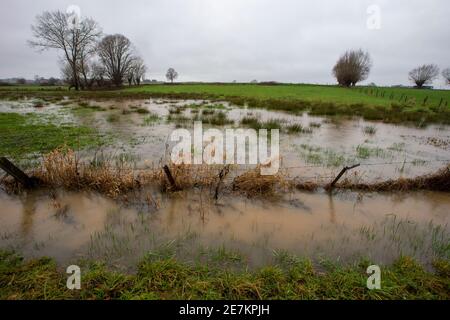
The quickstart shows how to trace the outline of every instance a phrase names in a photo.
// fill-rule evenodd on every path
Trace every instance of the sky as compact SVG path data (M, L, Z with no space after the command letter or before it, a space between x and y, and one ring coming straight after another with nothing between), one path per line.
M147 79L163 80L167 69L172 66L179 74L178 81L229 81L247 82L252 80L303 83L335 84L331 70L339 56L349 49L363 49L369 52L374 64L369 77L365 82L380 85L408 84L408 72L418 65L434 63L442 69L450 67L450 1L444 0L220 0L69 0L0 0L0 78L21 77L32 79L36 75L44 77L60 77L58 58L62 53L54 50L41 52L28 46L27 41L32 39L31 28L36 16L44 11L65 10L71 5L79 6L82 16L93 18L101 25L104 34L122 33L131 40L148 67ZM444 88L444 81L441 77L434 82L434 86Z

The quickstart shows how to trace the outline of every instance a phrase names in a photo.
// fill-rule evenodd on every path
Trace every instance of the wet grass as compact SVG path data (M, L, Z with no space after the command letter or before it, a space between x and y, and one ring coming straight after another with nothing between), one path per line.
M158 115L154 113L150 113L150 114L146 116L143 120L143 125L146 126L150 126L159 121L160 119Z
M434 262L434 272L425 271L420 265L410 258L402 257L390 266L381 266L382 274L381 290L369 290L366 286L367 277L366 270L370 263L364 260L351 266L343 266L332 263L322 263L320 273L308 259L297 259L282 255L278 264L261 268L253 271L232 271L200 264L190 265L181 263L174 259L143 259L139 264L136 274L119 273L108 269L101 263L87 261L81 264L81 290L68 290L66 286L67 276L52 259L44 258L25 261L16 253L0 251L0 299L35 299L42 300L65 299L250 299L429 299L449 299L450 267L448 261L438 260Z
M64 96L91 99L120 98L121 99L138 98L193 99L217 101L226 101L239 106L246 105L251 108L262 108L272 110L288 111L296 114L306 111L314 115L331 115L360 116L368 120L379 120L392 123L413 122L422 127L428 123L450 123L449 91L443 90L425 90L382 88L359 88L349 89L332 86L298 85L276 85L218 84L203 84L193 85L183 84L174 86L164 85L149 85L110 91L98 91L80 92L68 91L63 88L49 88L43 89L35 87L6 87L0 90L0 98L9 99L26 96L31 96L36 98L55 97L62 99ZM367 93L371 89L389 92L389 94L378 94ZM422 99L428 95L427 103L423 104ZM396 98L391 98L393 93Z
M148 109L144 108L138 108L134 109L135 112L141 114L148 114L151 112Z
M374 126L368 125L370 126L366 126L363 128L363 132L368 135L374 135L377 131L376 127Z
M356 156L361 159L366 159L375 157L380 158L384 158L388 156L388 155L387 151L381 148L377 147L372 147L364 145L361 144L356 147Z
M287 125L286 129L288 133L295 134L305 133L307 134L312 133L312 129L310 128L306 128L304 127L300 124L293 124L288 126Z
M119 122L120 120L120 116L117 114L115 113L111 113L113 114L110 114L106 117L106 121L112 123Z
M240 122L241 125L251 128L255 130L265 129L269 130L273 129L277 129L281 130L283 126L283 121L278 119L271 119L267 121L262 121L255 117L251 116L247 116L243 118L242 118Z
M90 146L99 146L105 141L95 130L89 127L71 125L58 123L54 123L44 116L32 114L0 113L0 125L2 138L0 140L0 154L14 158L20 158L32 154L40 154L48 152L63 144L75 149L79 149Z
M301 144L300 147L300 156L304 159L307 164L316 165L323 165L327 167L338 167L343 165L349 162L349 158L345 154L337 152L333 150L328 148L324 149L320 147L313 146L305 144Z

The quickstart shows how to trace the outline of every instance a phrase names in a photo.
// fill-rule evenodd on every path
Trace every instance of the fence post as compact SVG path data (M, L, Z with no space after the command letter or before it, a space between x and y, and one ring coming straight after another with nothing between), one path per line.
M328 185L326 186L325 187L326 190L331 191L342 176L347 170L350 170L360 166L360 164L355 164L355 165L348 167L347 166L343 168L333 181Z
M219 175L219 180L216 187L214 197L215 200L218 200L219 189L222 182L225 177L229 172L229 165L223 167L220 172Z
M168 166L166 164L163 168L164 171L171 186L171 187L174 191L178 189L176 185L175 180L172 175Z
M38 184L38 179L34 178L31 178L25 173L17 167L10 161L5 157L0 157L0 168L2 169L10 175L17 181L22 184L25 188L30 189L36 187Z

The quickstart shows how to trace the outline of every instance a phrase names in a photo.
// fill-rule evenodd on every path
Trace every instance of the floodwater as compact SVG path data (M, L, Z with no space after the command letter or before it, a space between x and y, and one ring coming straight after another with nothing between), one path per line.
M310 129L312 133L303 133L289 134L283 130L280 134L280 154L283 168L292 176L308 179L330 179L336 175L342 167L358 163L362 165L349 173L354 178L366 182L377 180L396 179L400 177L412 177L433 172L447 165L450 161L450 125L430 125L423 127L390 124L368 121L358 118L316 117L304 113L299 115L233 106L224 102L211 104L221 104L224 108L220 110L226 113L228 118L234 121L234 125L214 128L222 129L225 137L225 128L234 127L242 127L239 122L243 117L255 117L263 121L274 119L282 121L282 126L297 124ZM97 128L101 134L112 134L116 140L110 145L102 148L101 152L118 157L123 156L138 167L144 167L159 163L175 143L170 141L170 135L177 125L166 120L170 109L181 107L181 115L188 118L194 118L193 109L202 109L202 107L190 108L190 104L202 104L206 101L183 100L181 101L149 100L115 100L89 101L90 105L103 107L103 112L71 112L73 106L61 106L53 103L44 108L34 109L32 101L22 102L0 101L0 112L35 112L45 115L57 115L61 122L91 126ZM158 116L160 120L145 124L145 118L149 115L132 112L138 108L143 108ZM180 125L193 131L193 120ZM111 114L115 116L114 121L107 121ZM368 127L375 132L371 134L365 132ZM92 151L88 151L85 157L92 157ZM212 126L203 125L204 130Z
M201 261L204 254L222 248L234 252L239 252L245 265L258 266L272 262L277 252L288 252L297 256L352 262L366 256L378 264L391 262L401 254L411 255L426 264L436 257L448 257L450 197L446 193L430 192L417 192L402 194L387 194L340 192L336 194L295 192L276 202L267 200L236 197L224 197L216 204L203 192L189 192L166 197L148 189L147 192L158 205L154 207L130 200L129 204L119 203L95 194L60 192L51 196L43 191L15 197L0 193L0 247L18 250L29 257L46 255L54 257L63 265L81 258L93 258L102 260L113 266L123 269L130 269L148 252L156 253L168 250L179 259L190 262Z
M129 196L126 202L118 202L93 193L49 192L44 190L19 196L0 193L0 248L13 248L29 257L48 255L65 265L81 258L100 259L119 269L129 270L147 253L173 255L182 260L194 262L212 259L220 248L230 252L238 252L240 264L258 266L271 263L285 252L299 256L350 262L366 257L377 263L389 263L402 254L410 255L427 264L437 257L449 258L450 195L438 192L374 193L338 192L332 195L324 192L307 192L293 191L276 200L258 199L224 195L217 204L201 189L173 195L164 195L155 190L145 190ZM224 103L224 111L237 127L244 116L253 116L265 121L274 119L311 128L311 133L292 134L280 133L280 150L283 164L289 175L307 179L330 179L345 165L361 163L360 167L348 174L364 181L394 179L400 176L410 177L433 172L447 164L450 157L450 127L441 125L431 125L421 128L352 119L317 117L234 107ZM56 115L62 122L94 126L102 133L113 133L114 144L103 147L102 152L120 157L124 155L138 167L152 166L167 153L168 138L176 125L165 120L171 108L202 102L149 100L115 101L90 101L106 110L79 113L70 111L70 107L53 104L38 110L33 108L30 101L12 102L8 101L0 102L0 112L38 112L44 115ZM147 109L161 118L154 123L145 123L146 114L123 113L138 107ZM191 116L192 109L184 108L181 114ZM115 122L106 120L110 114L116 114ZM365 132L365 127L374 127L372 135ZM92 151L84 151L84 157L92 157Z

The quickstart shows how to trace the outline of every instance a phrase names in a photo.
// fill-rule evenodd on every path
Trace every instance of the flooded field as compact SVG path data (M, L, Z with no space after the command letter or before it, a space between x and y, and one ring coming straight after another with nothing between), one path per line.
M223 198L218 205L200 192L178 194L169 197L153 194L159 206L155 209L131 200L125 205L94 194L62 192L51 197L44 193L29 194L18 197L2 194L0 198L2 205L0 220L1 247L13 248L30 256L50 255L63 263L73 262L80 258L98 258L113 266L126 269L132 267L148 252L158 255L175 256L183 261L194 262L210 259L224 250L223 254L234 263L255 266L271 263L277 255L285 253L317 259L327 259L349 262L366 257L378 263L390 263L400 255L410 255L427 264L434 258L448 255L450 196L444 193L418 192L395 195L342 192L335 195L323 193L294 193L279 202L241 198Z
M176 257L187 262L211 262L224 261L232 266L261 266L287 255L351 262L366 257L378 263L389 263L401 255L409 255L428 265L436 257L449 258L450 195L444 192L421 191L392 193L362 193L346 191L336 191L330 194L322 190L311 192L290 191L275 199L224 195L216 203L206 190L196 189L167 195L156 189L146 189L115 200L93 193L42 190L14 196L0 190L0 247L16 249L28 256L50 255L65 264L83 258L100 259L117 268L129 270L146 254ZM36 109L34 100L0 102L0 113L38 114L38 121L91 127L98 131L97 135L108 137L108 141L99 147L78 150L82 159L106 157L118 163L125 162L140 170L161 165L171 147L169 136L176 127L192 128L194 120L204 121L204 128L256 127L268 125L280 129L280 152L282 159L282 171L289 177L309 181L331 181L344 165L362 164L344 176L356 181L373 182L432 173L450 163L450 127L441 125L415 126L397 125L365 121L359 118L315 117L304 113L296 115L235 106L225 103L202 101L173 101L156 99L143 100L57 101ZM24 165L28 155L17 160Z

